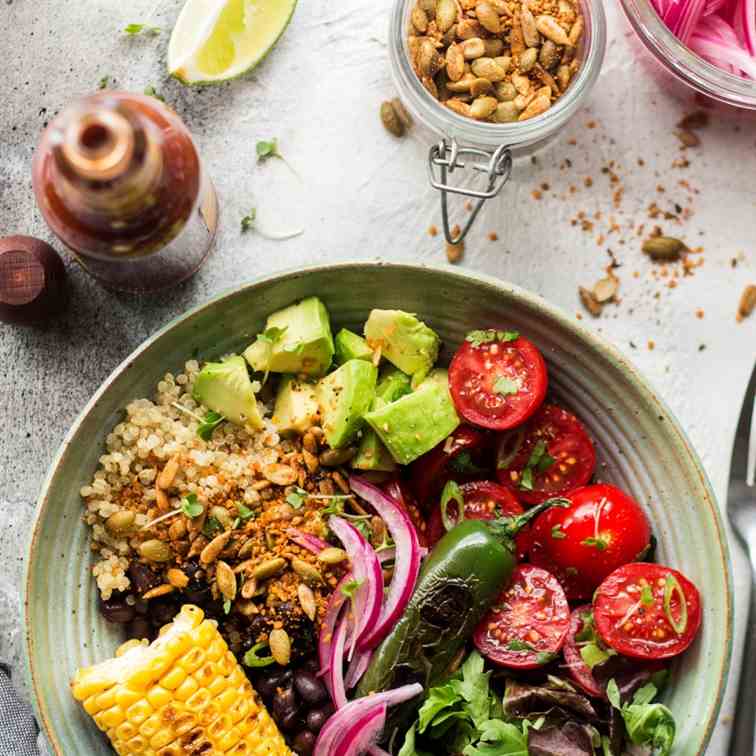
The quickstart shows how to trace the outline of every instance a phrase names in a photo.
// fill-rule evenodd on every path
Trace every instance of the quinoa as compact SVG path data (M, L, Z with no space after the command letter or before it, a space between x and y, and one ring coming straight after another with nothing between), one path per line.
M125 601L129 607L168 601L176 608L182 603L199 603L198 594L232 640L246 638L242 652L253 641L265 641L272 628L308 625L310 636L321 620L329 597L345 570L346 563L322 564L315 553L300 545L292 534L301 533L324 540L328 538L327 518L331 513L353 508L353 523L367 527L369 516L359 509L339 468L321 465L318 454L324 445L322 429L315 425L302 436L282 439L270 419L271 405L259 402L264 427L259 432L222 421L206 441L198 435L198 428L208 410L193 399L193 386L201 365L191 359L178 374L167 373L157 385L154 399L138 398L126 405L125 416L106 437L105 448L91 482L80 490L85 506L84 520L90 527L95 558L92 571L103 603ZM306 617L298 596L304 583L315 600L315 616ZM233 570L236 584L225 567L216 573L221 562ZM270 576L265 572L270 563L277 567Z

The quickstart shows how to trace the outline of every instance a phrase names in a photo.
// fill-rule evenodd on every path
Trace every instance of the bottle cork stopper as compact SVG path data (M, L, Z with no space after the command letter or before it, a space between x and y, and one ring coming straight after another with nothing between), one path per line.
M0 239L0 321L17 324L34 324L43 322L60 309L63 303L65 270L62 260L50 245L33 237L17 235Z

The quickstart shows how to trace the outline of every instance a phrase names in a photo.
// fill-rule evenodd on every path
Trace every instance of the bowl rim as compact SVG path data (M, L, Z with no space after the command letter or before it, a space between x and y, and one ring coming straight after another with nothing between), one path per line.
M31 691L33 708L43 732L57 756L66 756L47 716L47 709L38 686L35 666L32 660L34 640L29 619L29 599L35 593L32 581L32 566L37 549L42 521L48 512L52 483L58 471L65 462L68 449L83 420L107 392L116 378L126 371L152 345L177 326L224 300L238 296L241 292L258 288L283 280L301 277L320 272L339 272L345 275L352 271L379 268L391 268L403 271L409 276L421 271L459 279L500 292L505 291L545 314L600 353L630 381L645 403L651 405L657 414L663 416L673 442L691 462L706 493L704 501L714 522L726 579L726 648L711 716L704 732L700 747L695 756L703 756L710 740L719 715L731 665L734 627L733 604L734 593L731 557L723 520L712 485L700 459L679 422L666 403L654 390L648 381L618 348L571 317L559 307L550 303L541 296L506 280L482 273L458 269L446 264L414 264L373 259L369 260L350 260L289 268L263 275L226 289L175 317L147 338L113 369L75 418L54 456L41 486L35 508L32 528L26 542L22 582L21 620L23 637L22 649L23 673Z

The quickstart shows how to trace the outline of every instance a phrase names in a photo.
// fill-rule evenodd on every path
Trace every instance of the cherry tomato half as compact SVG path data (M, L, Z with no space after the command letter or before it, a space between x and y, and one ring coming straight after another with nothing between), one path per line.
M513 490L521 501L531 504L535 504L587 484L594 472L596 461L594 446L583 425L574 415L562 408L552 404L544 404L521 429L511 431L501 436L497 448L497 477L502 484Z
M453 357L449 369L449 382L451 394L458 412L469 422L479 426L499 430L506 430L523 422L535 412L545 397L548 382L546 365L540 352L531 342L521 336L513 340L465 341Z
M596 484L574 490L565 497L572 503L569 508L551 508L539 515L532 526L529 556L531 562L553 572L564 586L570 600L590 598L597 587L611 572L624 564L639 560L649 546L651 531L646 515L634 499L612 485Z
M510 584L500 595L495 605L474 631L473 642L480 652L493 663L501 666L523 669L532 669L550 662L563 646L570 625L570 611L564 591L554 576L545 570L531 565L519 565L513 572Z
M568 673L577 685L589 695L600 698L605 698L604 689L596 680L592 673L591 669L582 658L576 637L584 628L583 616L592 612L592 607L589 603L573 610L570 620L570 624L563 651Z
M605 643L621 654L642 659L666 659L682 653L693 641L701 625L702 615L700 594L695 586L681 573L669 567L650 563L631 563L621 567L608 576L596 591L593 606L596 629Z
M460 488L465 502L464 515L465 519L490 520L499 517L523 513L523 508L509 490L494 482L486 481L464 483ZM434 545L446 532L442 517L440 506L437 502L431 514L428 525L428 539L430 546ZM457 518L457 504L453 501L448 504L447 513L453 519Z
M484 474L488 465L484 458L486 449L492 437L489 433L463 424L458 427L447 439L413 462L411 466L411 486L421 506L435 506L434 496L440 492L446 482L450 479L461 481Z

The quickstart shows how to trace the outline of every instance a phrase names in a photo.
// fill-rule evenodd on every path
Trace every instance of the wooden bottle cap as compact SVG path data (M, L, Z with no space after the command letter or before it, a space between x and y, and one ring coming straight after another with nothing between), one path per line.
M17 324L32 324L42 322L61 308L63 304L65 270L62 260L50 245L33 237L18 235L0 238L0 321Z

